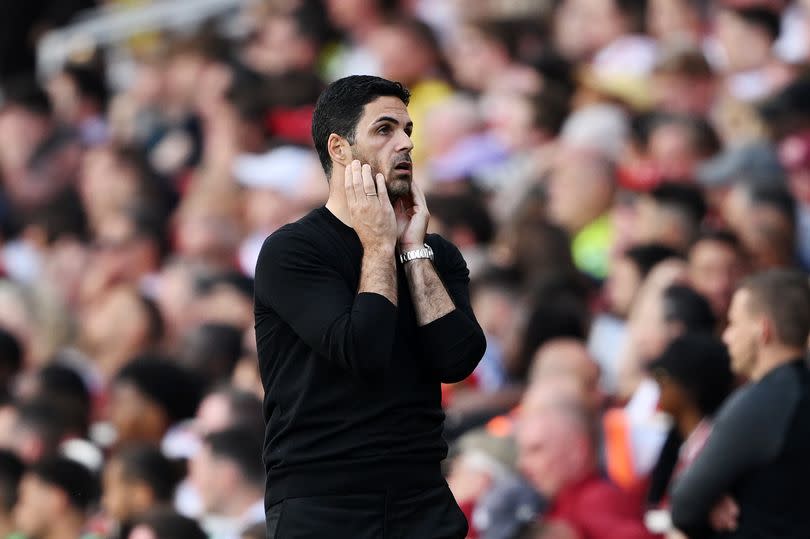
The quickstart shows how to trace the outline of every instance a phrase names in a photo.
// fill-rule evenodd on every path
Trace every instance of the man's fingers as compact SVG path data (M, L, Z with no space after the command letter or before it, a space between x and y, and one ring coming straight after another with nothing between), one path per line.
M351 166L346 167L344 173L344 186L346 193L347 203L352 204L356 199L355 191L353 185L352 164Z
M362 204L365 199L365 193L363 185L362 170L360 160L355 160L351 162L352 180L352 184L356 201Z
M385 182L385 176L381 173L377 173L375 178L376 184L376 191L380 200L380 204L386 204L389 206L391 205L389 199Z
M362 175L363 191L365 196L376 194L377 190L375 184L374 179L372 175L371 166L368 164L362 164Z
M411 181L411 192L414 204L415 205L423 207L427 207L426 201L426 197L423 191L416 181Z

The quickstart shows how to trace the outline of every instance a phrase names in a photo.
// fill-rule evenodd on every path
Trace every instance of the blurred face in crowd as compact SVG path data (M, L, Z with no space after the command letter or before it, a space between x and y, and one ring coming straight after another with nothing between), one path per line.
M557 9L554 20L554 38L556 46L565 57L573 60L586 59L627 32L627 23L624 17L617 8L614 0L564 0Z
M504 45L477 28L468 25L461 28L446 57L450 63L454 80L463 87L473 91L483 91L488 87L494 74L503 71L510 63L509 55Z
M641 276L637 267L633 261L626 257L623 257L618 259L612 267L606 282L606 294L609 305L612 312L622 318L626 318L629 313L636 295L641 284Z
M670 73L654 73L652 77L652 87L653 101L660 110L671 113L684 114L704 115L708 113L715 100L716 84L713 78L692 76L686 74Z
M159 443L169 426L169 420L164 411L140 392L134 384L125 381L121 381L114 384L111 394L110 405L110 420L117 433L116 444L123 445L136 442L153 443Z
M587 436L572 420L562 413L552 410L547 410L527 414L521 418L517 434L517 441L519 452L519 468L530 483L542 494L552 499L565 487L583 477L589 472L590 452Z
M88 211L91 222L97 223L107 215L117 211L134 198L138 191L139 179L135 171L118 160L110 148L102 147L90 150L86 153L81 166L79 180L79 190L84 208Z
M534 357L530 374L530 380L533 385L537 382L564 380L566 378L571 378L577 381L581 388L585 403L589 409L596 410L600 407L603 397L599 385L600 371L598 365L590 355L584 343L575 339L559 338L550 341L538 349Z
M317 50L315 44L300 33L295 20L291 17L283 15L272 15L267 17L245 49L245 58L251 67L262 73L271 75L282 74L291 70L311 70L317 58Z
M159 262L159 254L157 245L153 239L138 235L135 226L129 217L121 212L107 215L101 222L96 232L95 242L96 254L95 264L106 269L113 281L135 283L146 274L157 269Z
M380 28L372 37L371 44L372 52L376 56L380 66L381 76L390 80L398 81L409 87L414 85L428 77L435 68L436 62L435 55L426 44L421 41L412 33L402 26L393 25ZM402 53L407 50L407 54Z
M715 21L715 32L727 62L727 69L732 72L748 70L762 67L771 57L772 38L763 28L748 22L735 12L729 9L721 9L717 14Z
M126 286L121 286L113 289L91 304L82 317L80 344L84 352L97 362L107 376L117 371L125 361L140 351L147 345L149 337L149 322L143 305L134 289Z
M0 146L0 169L7 171L18 170L24 168L35 147L46 137L51 128L51 123L49 118L31 112L20 106L12 105L0 108L0 140L4 140L4 144Z
M550 220L564 228L571 234L575 234L594 220L600 217L610 208L614 194L612 171L610 164L588 152L571 148L562 147L556 157L554 167L549 177L548 190L548 208Z
M201 497L204 511L210 514L223 514L228 503L228 497L232 494L233 487L238 480L235 466L223 459L219 459L213 454L208 446L204 446L195 455L191 461L189 471L191 480Z
M716 316L720 319L724 319L727 314L733 293L743 273L743 261L738 252L734 247L727 243L710 239L706 239L696 242L689 254L689 281L696 291L708 299Z
M67 496L57 488L30 474L25 474L21 480L18 493L19 497L14 510L14 518L19 531L28 537L34 538L45 537L60 525L58 518L68 506Z
M412 180L412 166L410 153L413 148L413 144L410 138L412 123L405 104L395 96L382 96L365 105L363 113L357 124L355 134L355 142L351 147L352 158L371 165L373 176L380 172L384 175L389 196L397 198L410 193L410 184Z
M649 141L649 156L661 175L669 180L690 181L695 167L698 163L700 158L692 141L692 135L686 126L675 123L666 123L656 127L650 134Z
M659 406L660 410L668 414L673 417L678 417L689 404L690 399L684 388L665 371L653 372L653 376L660 389Z
M761 317L754 314L750 305L751 299L750 292L743 288L734 293L728 316L728 325L723 334L723 340L728 348L731 359L732 370L738 375L749 376L753 373L756 365L759 348L759 338L762 331L762 322Z
M128 522L146 512L154 504L154 496L146 484L132 481L125 476L123 463L114 458L105 466L102 478L103 484L103 492L101 504L105 514L120 523Z
M647 26L651 35L664 42L676 42L681 43L685 40L696 43L700 34L700 15L691 1L687 0L651 0L648 6L647 17Z

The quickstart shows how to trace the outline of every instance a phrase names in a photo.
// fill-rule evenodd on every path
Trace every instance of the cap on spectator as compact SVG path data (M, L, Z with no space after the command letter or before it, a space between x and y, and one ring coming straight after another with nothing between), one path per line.
M628 117L620 107L606 104L597 104L584 107L573 112L564 123L561 132L560 138L563 143L575 147L596 152L613 161L618 161L623 151L630 132Z
M138 391L164 409L171 420L176 421L192 417L195 413L201 398L201 383L195 374L172 361L164 358L151 356L140 356L123 367L116 376L116 382L125 382L132 383Z
M656 360L650 363L648 367L651 372L663 373L682 387L690 394L702 411L707 414L713 414L723 401L734 384L734 376L731 370L729 354L724 344L714 336L703 333L687 333L675 339Z
M772 145L763 141L758 141L729 149L699 166L696 175L699 182L707 187L719 187L731 185L742 179L756 184L771 183L775 181L784 181L784 170L780 162L779 157Z
M312 174L312 170L320 170L319 162L316 155L310 150L294 146L282 146L259 155L251 154L243 154L236 158L233 167L234 176L239 184L249 188L274 190L291 197L297 194L302 184L302 178Z

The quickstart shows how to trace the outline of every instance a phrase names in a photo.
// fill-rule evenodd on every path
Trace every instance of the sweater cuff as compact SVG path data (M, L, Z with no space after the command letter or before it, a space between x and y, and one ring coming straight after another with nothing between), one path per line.
M366 315L383 317L384 321L387 317L396 318L397 307L387 298L380 294L372 292L362 292L356 295L353 307L354 312L359 311Z
M460 309L456 308L454 310L418 329L419 334L424 343L441 347L440 343L449 337L454 339L458 342L467 338L473 329L467 316ZM451 346L456 343L449 343Z

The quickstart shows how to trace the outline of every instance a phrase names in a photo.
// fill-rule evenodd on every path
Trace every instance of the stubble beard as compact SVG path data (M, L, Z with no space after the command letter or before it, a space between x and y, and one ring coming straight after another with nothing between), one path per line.
M369 159L352 148L352 158L358 160L362 163L367 163L371 165L372 171L372 175L375 179L377 173L381 173L385 176L386 189L390 200L393 203L402 198L411 194L411 181L397 177L400 173L390 167L385 171L376 160Z

